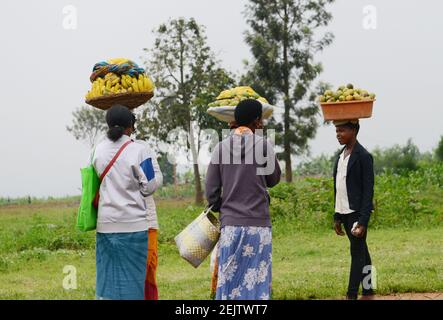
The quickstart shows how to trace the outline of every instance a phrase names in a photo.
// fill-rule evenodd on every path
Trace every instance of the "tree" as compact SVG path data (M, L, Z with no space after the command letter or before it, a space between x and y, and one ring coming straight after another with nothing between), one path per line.
M163 142L170 143L167 138L173 130L182 129L188 138L183 144L183 148L192 159L195 185L196 203L203 204L203 193L198 162L198 151L202 140L200 134L202 129L210 128L221 130L223 123L214 120L206 113L207 105L216 98L219 92L235 82L228 72L219 67L209 46L204 31L204 27L200 25L193 19L188 20L181 18L162 24L155 30L156 38L154 47L150 50L145 49L148 55L146 65L153 78L157 88L156 97L152 103L144 111L140 121L141 134L148 137L154 136ZM180 142L177 138L174 144L178 146Z
M437 148L435 152L436 156L439 161L443 161L443 135L440 140Z
M251 81L257 85L254 87L273 102L282 101L284 106L282 121L274 122L273 126L277 133L276 143L283 147L283 157L285 161L285 172L287 181L292 182L292 166L291 155L305 153L308 148L308 141L315 136L318 125L316 118L318 107L315 101L317 94L312 88L312 83L322 71L322 65L314 61L314 55L332 43L333 35L327 32L317 39L314 34L317 29L327 26L333 16L326 10L326 6L334 0L250 0L246 10L247 20L251 30L246 32L246 42L250 46L253 57L253 63L249 65L249 73L242 79Z
M373 151L374 163L374 170L377 175L384 172L391 173L400 174L409 172L414 171L418 169L421 156L419 149L412 141L410 138L404 146L396 145L392 147L384 149L380 149L378 148Z
M159 153L158 160L157 158L163 177L163 184L165 185L172 184L176 184L175 178L176 180L175 171L174 173L175 168L174 165L169 162L167 158L167 155L163 153Z
M66 126L67 131L74 135L75 140L84 141L92 148L95 144L100 135L105 133L107 129L107 126L105 118L105 112L99 109L94 108L92 107L84 106L79 108L73 112L73 117L72 126Z

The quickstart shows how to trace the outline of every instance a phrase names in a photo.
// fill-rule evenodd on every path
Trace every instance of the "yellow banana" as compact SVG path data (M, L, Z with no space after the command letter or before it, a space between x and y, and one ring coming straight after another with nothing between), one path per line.
M111 83L112 87L113 86L119 83L120 81L120 77L116 77L118 78L114 78Z
M108 60L108 63L111 64L121 64L129 62L129 60L124 58L116 58Z
M145 90L145 91L149 92L150 91L149 88L149 81L147 77L144 77L143 80L143 86Z
M134 78L132 82L132 87L135 93L136 92L140 92L140 89L138 85L138 80Z
M153 92L155 88L155 86L153 82L150 78L146 76L144 79L146 90L149 92Z
M145 92L146 90L144 87L144 82L142 78L141 80L139 76L138 85L140 92Z
M123 87L123 88L127 89L129 86L126 80L126 76L124 74L123 76L122 74L121 83Z
M104 78L106 80L110 80L114 78L114 73L110 72L111 73L107 73Z
M96 96L100 96L104 95L105 89L104 83L101 83L100 87L98 89L98 93L97 91L98 95Z

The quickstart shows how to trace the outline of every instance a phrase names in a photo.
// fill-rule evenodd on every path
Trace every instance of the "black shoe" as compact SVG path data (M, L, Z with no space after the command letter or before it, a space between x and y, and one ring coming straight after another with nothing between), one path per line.
M358 300L358 295L354 294L347 294L346 299L347 300Z
M367 290L369 291L364 291L362 292L362 296L374 296L375 294L374 290Z

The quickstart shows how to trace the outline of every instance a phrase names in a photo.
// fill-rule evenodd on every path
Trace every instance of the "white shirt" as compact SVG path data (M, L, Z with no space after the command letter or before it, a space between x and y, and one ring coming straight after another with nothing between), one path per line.
M350 214L356 211L351 210L349 205L347 187L346 183L347 171L348 163L350 158L349 154L345 159L345 149L339 158L337 170L336 181L336 199L335 212L342 214Z
M123 151L101 183L97 223L97 233L118 233L139 232L158 227L154 201L151 196L162 183L163 178L158 166L155 155L148 146L137 141L128 145ZM125 135L115 142L107 138L98 144L95 150L93 161L93 165L99 177L122 145L131 139Z

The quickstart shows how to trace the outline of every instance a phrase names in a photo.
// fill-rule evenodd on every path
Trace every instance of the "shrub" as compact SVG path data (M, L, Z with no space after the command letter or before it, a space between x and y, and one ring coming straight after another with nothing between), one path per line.
M374 160L374 169L376 174L387 173L394 173L401 174L416 170L418 169L418 164L421 158L421 155L417 146L416 146L410 138L405 146L396 145L393 147L385 149L375 149L372 153Z
M429 164L418 169L401 175L387 172L376 177L374 201L375 208L370 221L371 226L376 228L401 226L410 227L443 223L443 168L443 164ZM334 207L333 178L307 178L297 179L293 184L281 183L270 191L271 199L271 213L273 222L288 226L287 230L300 229L306 229L331 228Z
M438 160L443 162L443 135L440 140L436 150L435 153Z

